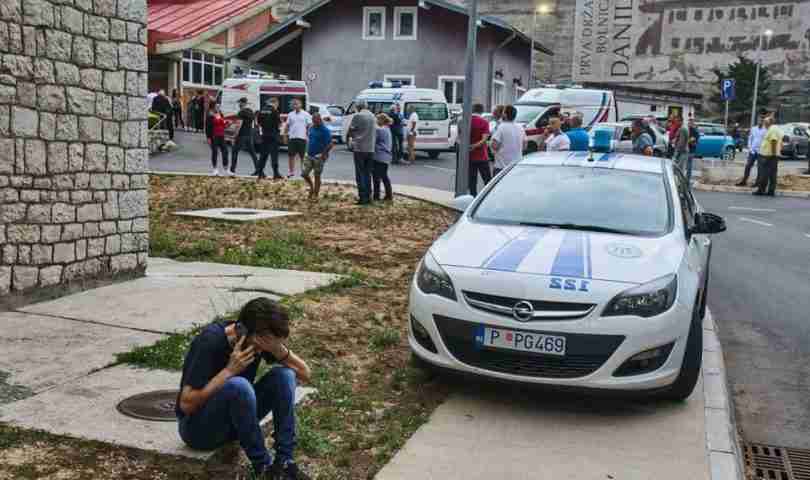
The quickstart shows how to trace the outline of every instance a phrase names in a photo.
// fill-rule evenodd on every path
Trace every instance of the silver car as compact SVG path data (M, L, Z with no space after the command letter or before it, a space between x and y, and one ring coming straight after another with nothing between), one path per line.
M614 123L598 123L591 128L591 132L597 129L603 130L606 129L614 129L614 133L613 137L617 143L615 150L616 152L633 153L632 128L632 122L616 122ZM656 125L650 125L649 127L655 134L653 151L655 157L664 157L668 149L668 137L665 131Z
M807 157L810 152L810 135L807 128L800 124L785 124L776 126L784 133L783 145L781 155L794 160L800 157Z
M325 103L310 102L308 108L310 114L316 113L320 114L324 123L332 134L332 138L339 144L342 140L342 121L344 113L343 107L336 105L332 105Z

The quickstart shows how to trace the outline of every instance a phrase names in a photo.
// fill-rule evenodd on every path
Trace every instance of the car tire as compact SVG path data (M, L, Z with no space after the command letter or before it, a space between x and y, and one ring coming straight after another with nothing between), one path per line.
M538 151L538 145L534 142L529 142L527 146L527 148L526 152L529 153L534 153Z
M665 391L660 396L661 399L673 401L684 401L692 394L700 375L702 361L703 339L703 331L698 306L696 303L687 340L686 349L679 374L674 383Z
M438 159L440 154L440 152L438 151L429 151L428 154L429 158L432 160Z

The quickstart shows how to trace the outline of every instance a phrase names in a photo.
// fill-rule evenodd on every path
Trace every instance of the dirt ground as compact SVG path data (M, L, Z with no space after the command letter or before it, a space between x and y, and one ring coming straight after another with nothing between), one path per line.
M150 194L151 254L169 256L182 260L205 260L341 273L350 281L285 300L294 321L290 346L312 364L317 392L298 411L299 436L298 461L318 479L371 479L447 395L447 387L437 378L412 367L407 342L407 292L415 268L428 246L456 220L453 212L418 201L396 197L394 202L366 207L354 205L355 190L347 186L325 185L319 203L309 203L303 182L262 182L220 178L152 176ZM180 478L212 478L198 462L33 432L25 432L0 425L0 479L62 478L129 479ZM175 210L237 207L290 210L304 214L270 221L246 224L176 217Z

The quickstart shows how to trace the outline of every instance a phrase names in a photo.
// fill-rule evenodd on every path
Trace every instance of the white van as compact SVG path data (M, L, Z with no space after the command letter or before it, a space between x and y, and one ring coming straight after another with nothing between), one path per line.
M542 138L550 118L556 116L563 116L578 114L582 115L583 121L583 128L589 129L598 122L616 122L618 113L614 93L607 90L596 90L577 87L559 87L553 86L528 90L516 103L517 115L515 122L523 126L526 131L529 152L537 151L543 143Z
M302 109L307 110L308 90L305 82L278 78L266 75L260 76L249 75L230 78L225 80L218 97L218 102L223 114L229 123L226 129L226 140L231 142L242 122L237 117L239 110L238 100L244 97L248 99L248 107L256 112L269 107L270 98L278 98L282 122L286 122L286 114L292 110L292 103L296 98L302 102Z
M346 109L346 113L343 118L343 129L342 134L345 142L351 120L356 112L355 103L359 100L365 101L372 113L389 113L395 103L399 105L404 118L403 125L407 125L408 111L410 107L414 108L419 118L417 125L417 135L415 145L415 150L426 152L432 160L437 158L441 152L453 151L455 140L451 135L451 120L448 106L444 93L436 89L418 88L407 86L400 86L395 82L371 82L368 89L361 91Z

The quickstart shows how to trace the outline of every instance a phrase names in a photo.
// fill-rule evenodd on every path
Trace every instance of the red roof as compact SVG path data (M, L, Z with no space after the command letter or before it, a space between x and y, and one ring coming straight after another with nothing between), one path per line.
M193 37L209 29L214 26L244 13L251 8L264 4L266 0L154 0L148 2L148 29L151 37L156 41L174 40Z

